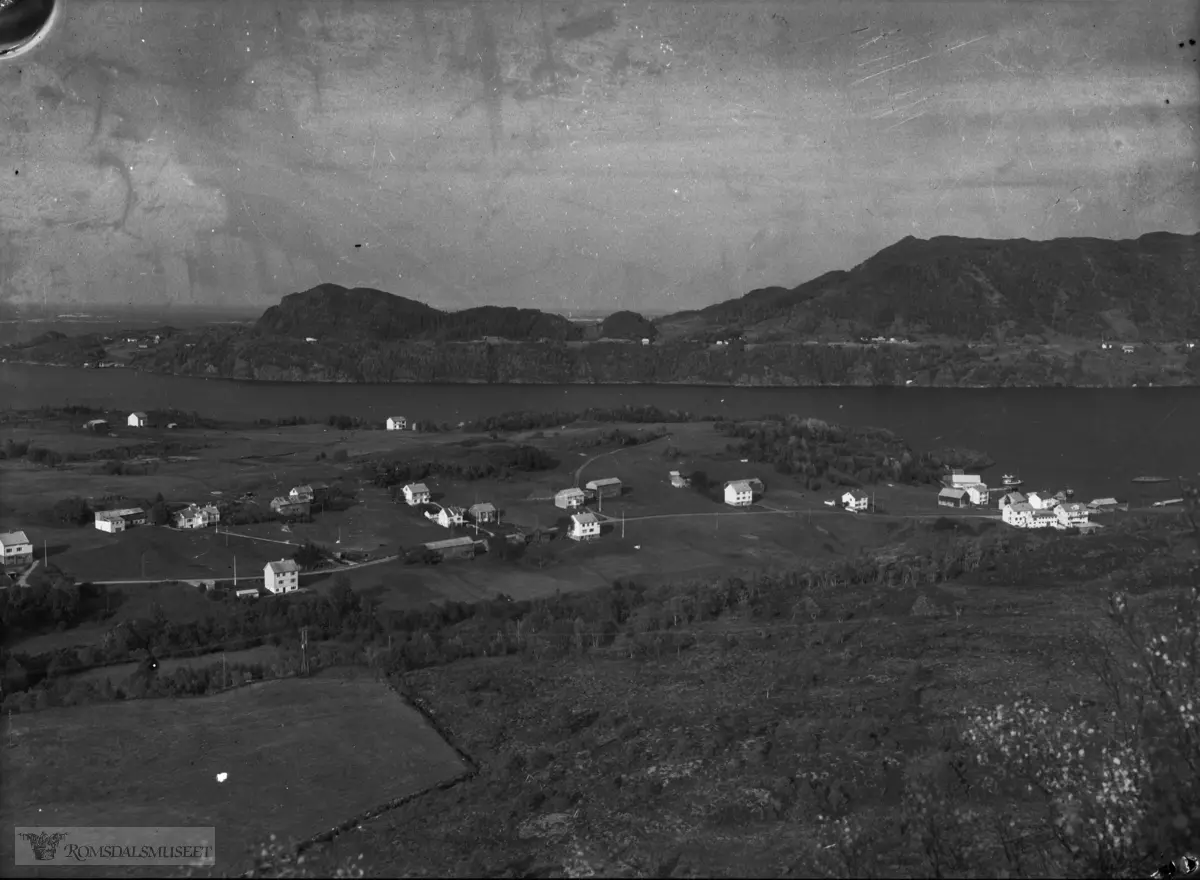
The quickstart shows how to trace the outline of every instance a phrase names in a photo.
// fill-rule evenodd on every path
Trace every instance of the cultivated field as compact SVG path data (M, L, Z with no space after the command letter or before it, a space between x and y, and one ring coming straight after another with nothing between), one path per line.
M249 868L248 850L265 842L271 834L306 839L369 810L459 774L464 769L453 751L424 720L384 684L326 673L313 679L266 682L204 698L143 700L37 712L5 720L5 783L0 792L0 813L5 828L18 825L216 826L218 871L227 877ZM0 841L0 860L12 865L12 834ZM215 779L221 771L229 775L223 784ZM113 876L134 873L122 867Z
M95 667L70 676L72 682L90 682L99 686L107 678L114 688L124 686L127 681L140 667L140 661L116 665ZM257 664L269 665L280 657L280 650L275 646L263 645L258 647L237 651L224 652L224 660L227 666ZM205 668L221 664L222 660L222 652L212 652L193 657L180 657L161 659L158 672L162 674L171 673L182 667Z

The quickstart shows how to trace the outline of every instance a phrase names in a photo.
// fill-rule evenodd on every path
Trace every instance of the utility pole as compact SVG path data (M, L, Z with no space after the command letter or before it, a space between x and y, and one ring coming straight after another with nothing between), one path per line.
M221 688L222 690L226 688L228 679L227 678L226 655L224 651L222 653L222 677Z
M301 628L300 634L301 638L302 660L302 674L308 676L307 646L308 642L308 627L306 626Z
M622 540L625 536L625 514L622 510Z
M233 559L233 584L236 589L237 583L237 571L236 554Z
M43 540L43 564L48 566L48 557L47 542L45 538Z

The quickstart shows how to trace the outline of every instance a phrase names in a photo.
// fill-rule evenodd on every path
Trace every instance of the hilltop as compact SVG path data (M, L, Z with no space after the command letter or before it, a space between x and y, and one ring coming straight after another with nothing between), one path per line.
M285 296L279 305L268 308L253 327L261 334L303 338L310 337L386 341L396 340L459 341L496 337L517 341L549 340L562 341L583 339L583 329L566 318L536 310L511 307L484 306L449 313L417 301L371 288L347 289L335 284L325 283L306 291Z

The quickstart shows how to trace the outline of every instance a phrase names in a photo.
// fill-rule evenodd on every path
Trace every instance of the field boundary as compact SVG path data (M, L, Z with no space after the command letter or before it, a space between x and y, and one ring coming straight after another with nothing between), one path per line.
M447 791L459 784L479 775L480 767L473 757L463 750L439 721L429 703L417 694L407 692L391 680L387 679L380 682L409 708L413 709L454 752L465 767L464 771L451 778L426 787L420 790L394 799L363 812L307 839L296 845L294 852L299 855L322 843L327 843L369 821L436 791ZM240 875L247 878L253 874L252 870Z

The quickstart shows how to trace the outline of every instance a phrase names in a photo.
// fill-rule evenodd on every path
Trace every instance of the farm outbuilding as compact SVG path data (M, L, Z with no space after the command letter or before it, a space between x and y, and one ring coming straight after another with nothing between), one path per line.
M471 537L460 537L451 539L426 543L424 547L439 554L444 559L471 559L476 555L477 543L483 544L486 548L485 542L477 542Z
M599 497L615 497L620 496L622 489L622 483L620 479L616 478L603 478L590 481L585 484L585 488L593 492Z

